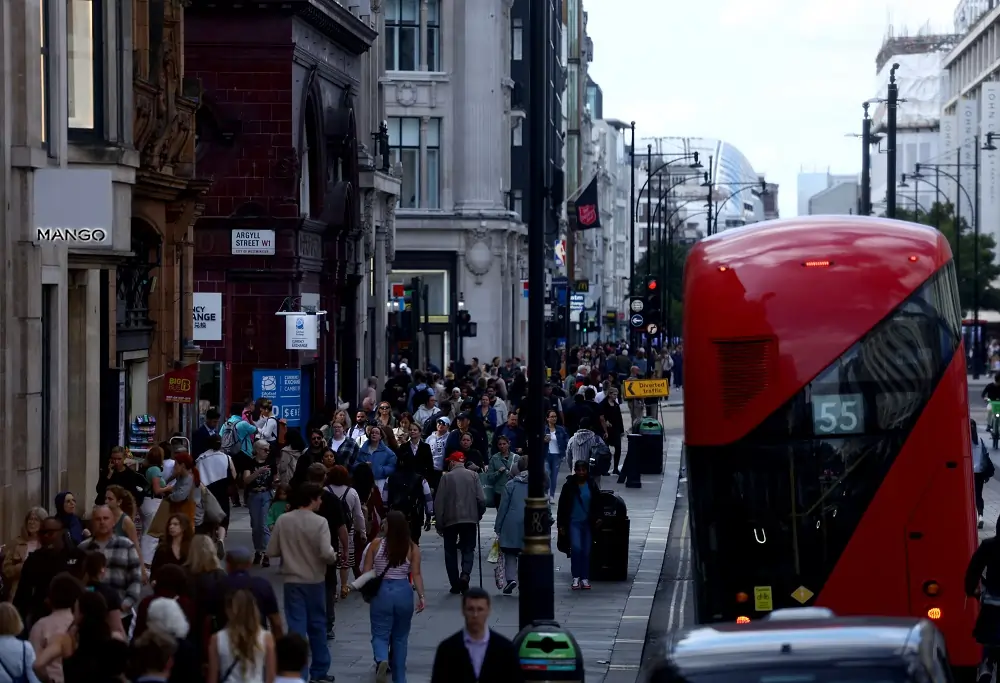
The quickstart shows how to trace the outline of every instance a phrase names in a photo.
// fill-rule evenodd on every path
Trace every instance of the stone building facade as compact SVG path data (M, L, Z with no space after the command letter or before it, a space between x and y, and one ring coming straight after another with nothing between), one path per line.
M314 411L333 403L337 394L353 402L359 393L369 336L384 335L384 329L370 318L368 294L392 253L394 212L399 183L374 156L380 113L378 79L371 53L379 32L373 10L293 0L280 6L248 7L239 2L187 10L185 59L189 72L202 82L203 96L196 127L198 176L210 182L204 212L195 225L195 295L220 295L222 322L219 339L200 339L203 370L212 363L213 381L202 381L203 392L224 408L260 392L252 385L253 369L300 369L302 378L301 423ZM320 322L320 340L315 351L286 350L284 321L276 312L326 311ZM238 243L238 233L260 237L258 248L248 249Z
M120 425L114 330L116 268L131 252L131 195L139 160L132 145L132 46L128 35L117 31L131 7L120 0L93 3L37 3L15 0L6 4L0 30L0 192L0 373L0 538L15 536L30 505L51 506L55 493L69 488L86 504L93 500L102 455L117 438ZM69 34L75 38L73 54L68 50Z
M194 249L193 224L205 206L201 202L209 182L195 177L196 112L202 95L199 82L184 75L183 54L184 3L180 0L136 0L133 10L135 128L133 141L141 157L132 199L131 256L117 268L116 364L126 388L126 438L136 450L143 450L132 426L146 414L157 420L157 441L182 428L180 407L164 402L166 373L178 367L198 362L199 350L191 343Z
M461 300L478 326L477 337L461 340L463 358L524 355L527 342L526 308L522 281L526 279L526 231L517 210L510 179L512 133L522 117L512 115L511 43L513 38L511 16L512 0L485 0L465 3L440 0L382 0L386 40L386 109L392 155L401 172L402 183L391 285L419 275L428 287L428 318L427 354L431 363L442 369L459 356L456 318Z

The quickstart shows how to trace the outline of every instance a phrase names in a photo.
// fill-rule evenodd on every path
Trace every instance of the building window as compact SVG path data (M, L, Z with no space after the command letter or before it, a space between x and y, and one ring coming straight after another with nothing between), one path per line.
M392 71L416 71L419 67L419 35L420 29L419 0L388 0L385 7L386 57L386 69Z
M443 70L441 61L440 50L441 29L440 28L440 0L428 0L427 7L427 41L426 52L427 70L437 72Z
M429 119L424 144L426 149L427 197L421 197L421 130L419 117L389 118L389 143L393 161L402 165L402 182L400 207L404 209L436 209L440 207L440 119Z
M568 98L567 109L568 125L569 129L579 129L579 121L580 123L579 110L580 101L579 94L579 80L578 65L574 64L569 64L568 71L567 98Z
M387 0L385 8L386 69L390 71L416 71L420 69L421 41L421 29L420 0ZM427 45L423 49L429 71L441 71L440 44L441 35L440 22L440 0L428 0L426 22Z
M70 129L95 130L97 121L96 105L99 100L98 93L100 66L102 62L101 57L96 48L100 43L99 26L100 6L98 0L67 0L67 39L68 61L67 75L68 87L68 117Z
M519 61L523 59L523 29L519 18L513 19L512 38L512 60Z
M523 118L518 117L514 120L512 132L512 146L519 147L523 145Z
M49 114L48 104L49 84L48 47L49 42L48 17L48 0L41 0L40 5L40 67L41 89L41 142L48 144Z
M522 208L523 210L523 192L519 189L512 190L511 210L519 216L523 218Z
M422 208L436 209L440 208L440 119L433 118L428 121L426 146L427 150L428 195L426 202L422 202Z

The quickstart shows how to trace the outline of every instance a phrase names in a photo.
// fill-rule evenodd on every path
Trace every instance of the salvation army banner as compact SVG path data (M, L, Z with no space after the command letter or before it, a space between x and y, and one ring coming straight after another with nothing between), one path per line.
M594 229L601 228L600 216L598 202L598 180L596 174L577 198L575 202L575 209L577 221L575 229L580 230Z

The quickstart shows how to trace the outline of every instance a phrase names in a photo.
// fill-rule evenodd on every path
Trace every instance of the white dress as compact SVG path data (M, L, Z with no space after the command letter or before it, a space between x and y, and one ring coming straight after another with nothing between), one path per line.
M217 645L219 660L219 683L264 683L265 677L265 660L266 656L265 641L268 632L261 628L258 636L259 649L253 663L244 670L242 662L233 667L234 658L231 651L228 633L228 629L223 629L217 633Z

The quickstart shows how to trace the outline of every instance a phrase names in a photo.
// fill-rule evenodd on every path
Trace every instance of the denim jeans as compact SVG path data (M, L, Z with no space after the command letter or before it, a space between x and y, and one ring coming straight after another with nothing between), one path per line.
M573 578L589 580L592 543L592 533L589 520L579 521L570 521L571 566Z
M444 557L447 575L451 586L458 586L460 578L457 553L461 550L461 574L471 575L475 557L475 551L477 536L477 525L473 523L461 523L446 527L443 531Z
M252 537L255 552L261 553L266 552L270 537L270 532L265 522L272 500L272 493L269 489L264 491L248 491L245 500L250 514Z
M326 603L325 586L323 582L315 584L287 583L283 586L284 607L288 631L306 637L310 645L311 660L307 671L302 672L304 680L316 679L327 675L330 669L331 661L327 640Z
M560 454L546 453L546 468L549 479L549 497L555 497L557 486L559 484L558 477L561 464L563 458Z
M386 579L382 583L378 593L370 603L371 644L375 662L389 661L393 683L406 683L406 661L409 635L414 611L414 590L407 579ZM389 659L391 644L391 662Z

